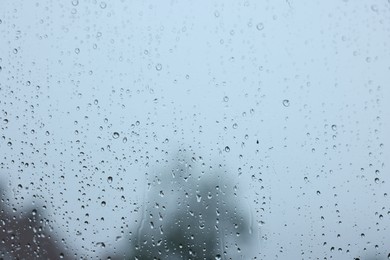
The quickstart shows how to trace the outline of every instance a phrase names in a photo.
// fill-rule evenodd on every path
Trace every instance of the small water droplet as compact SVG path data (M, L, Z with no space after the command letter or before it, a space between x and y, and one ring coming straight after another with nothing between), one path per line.
M111 177L110 175L107 179L107 181L110 185L112 183L113 179L112 175Z
M230 152L230 148L231 147L227 146L224 148L225 152Z
M155 67L157 71L161 71L162 69L162 64L158 63Z
M126 143L128 141L127 137L124 137L122 141L124 142L122 143Z
M103 242L99 242L95 245L102 247L100 248L105 248L105 243Z
M264 29L264 24L262 23L258 23L256 26L257 30L261 31L262 30Z
M79 3L79 1L77 0L72 0L72 4L73 6L77 6Z
M114 140L115 139L119 138L119 136L120 136L118 132L114 132L113 135Z
M224 102L228 102L229 101L229 97L228 96L224 96L223 100Z
M105 2L101 2L100 5L101 8L104 9L108 6L107 5Z
M286 108L287 107L290 105L290 101L288 99L284 99L286 100L283 100L283 104Z
M337 129L337 125L333 124L331 127L333 131L336 131Z
M106 206L106 202L104 201L102 201L101 204L102 207L105 207Z

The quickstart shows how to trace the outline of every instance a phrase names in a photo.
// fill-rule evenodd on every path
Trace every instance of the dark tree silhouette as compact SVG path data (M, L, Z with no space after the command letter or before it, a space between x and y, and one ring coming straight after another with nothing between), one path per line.
M237 188L229 182L226 173L195 174L188 163L181 162L172 169L164 171L154 176L148 184L148 190L143 203L142 215L139 226L133 231L130 240L132 244L125 254L130 259L248 259L254 244L258 238L249 223L248 208L242 206L243 200L236 195ZM122 259L118 256L110 259Z
M0 184L0 259L61 259L59 258L69 259L70 255L64 243L51 234L50 227L48 224L48 220L35 208L30 208L21 210L15 208L11 209L6 205L9 200L6 195L5 189Z
M156 169L157 174L149 173L147 187L139 187L140 191L145 190L144 200L140 202L141 206L139 210L140 215L139 224L132 229L123 250L114 250L99 259L231 259L249 259L254 242L259 239L248 221L249 210L247 206L241 206L243 201L238 195L237 187L228 181L227 173L213 171L205 173L195 170L184 160L179 160L178 164L167 170ZM12 209L14 206L7 197L4 189L0 186L1 190L0 219L0 259L80 259L81 255L70 250L62 240L58 240L56 234L61 231L51 226L52 222L43 214L36 209L40 207L17 209Z

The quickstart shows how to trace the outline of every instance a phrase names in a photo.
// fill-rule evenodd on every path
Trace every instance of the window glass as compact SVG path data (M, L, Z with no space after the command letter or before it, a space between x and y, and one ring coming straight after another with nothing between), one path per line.
M390 259L390 177L389 172L390 90L390 2L385 0L363 1L303 1L291 0L269 1L131 1L69 0L35 1L1 0L0 8L0 259L334 259Z

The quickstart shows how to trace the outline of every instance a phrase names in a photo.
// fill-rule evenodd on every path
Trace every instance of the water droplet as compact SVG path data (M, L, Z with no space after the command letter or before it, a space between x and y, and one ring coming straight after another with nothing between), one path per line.
M128 137L124 137L122 141L124 142L122 143L126 143L128 141L127 138Z
M100 5L101 8L104 9L108 6L107 5L105 2L101 2Z
M198 194L196 196L197 202L200 202L202 197L200 196L202 195Z
M224 148L225 152L230 152L230 148L231 147L227 146Z
M263 31L264 27L263 23L258 23L256 26L257 30L261 31L262 29Z
M7 144L10 148L12 146L12 142L8 142Z
M110 175L107 179L107 181L110 185L112 183L113 179L112 175L111 177Z
M158 63L155 67L157 71L161 71L162 69L162 64Z
M237 123L234 123L232 127L234 128L232 129L237 129L238 125Z
M379 178L375 178L375 183L379 183L380 181L380 179Z
M224 102L228 102L229 101L229 97L228 96L224 96L223 100Z
M78 54L80 53L80 49L79 48L75 48L75 53Z
M73 6L77 6L79 3L79 1L77 0L72 0L72 4Z
M286 108L287 107L290 105L290 101L286 99L284 101L283 99L283 104Z
M105 243L103 242L100 242L96 243L96 245L102 247L100 248L105 248Z
M94 101L95 106L96 105L98 104L98 100L96 98Z
M215 260L221 260L222 259L220 254L218 254L215 256Z
M119 138L119 136L120 136L118 132L114 132L113 135L114 140L115 139Z
M333 131L336 131L337 129L337 125L333 124L331 127Z
M101 204L102 207L105 207L106 206L106 202L104 201L102 201Z

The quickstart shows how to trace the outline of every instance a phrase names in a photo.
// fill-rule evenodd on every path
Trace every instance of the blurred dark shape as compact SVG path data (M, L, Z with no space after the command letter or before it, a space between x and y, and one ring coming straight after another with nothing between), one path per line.
M142 216L138 226L132 233L126 252L121 256L110 255L109 259L121 259L125 256L130 259L250 259L249 255L254 251L253 245L259 240L249 222L250 216L250 210L237 195L238 188L229 182L225 172L217 176L217 173L195 174L196 170L191 170L191 166L183 162L171 170L167 170L153 177L148 184L148 190L143 203Z
M365 253L365 256L361 257L357 257L353 259L356 260L381 260L390 259L390 252L387 256L387 259L386 256L381 254L382 253L378 252L376 253Z
M193 170L191 166L183 160L179 160L178 165L166 170L157 170L158 174L154 175L147 174L147 188L139 187L140 192L144 191L144 200L140 202L139 217L126 241L122 240L123 249L116 247L118 242L111 241L112 248L106 248L106 255L90 255L89 258L102 259L237 259L250 259L249 255L254 251L253 242L259 240L249 222L251 213L249 208L238 195L239 189L228 181L227 173L208 172L204 173ZM2 185L0 183L0 259L79 259L83 257L68 247L64 240L58 240L58 227L52 227L54 222L41 212L42 206L28 207L16 206L8 197Z
M44 218L36 208L30 208L21 210L15 208L11 209L5 204L8 204L4 187L0 184L0 258L5 260L10 259L69 259L70 257L62 241L58 241L55 237L52 236L48 220Z

